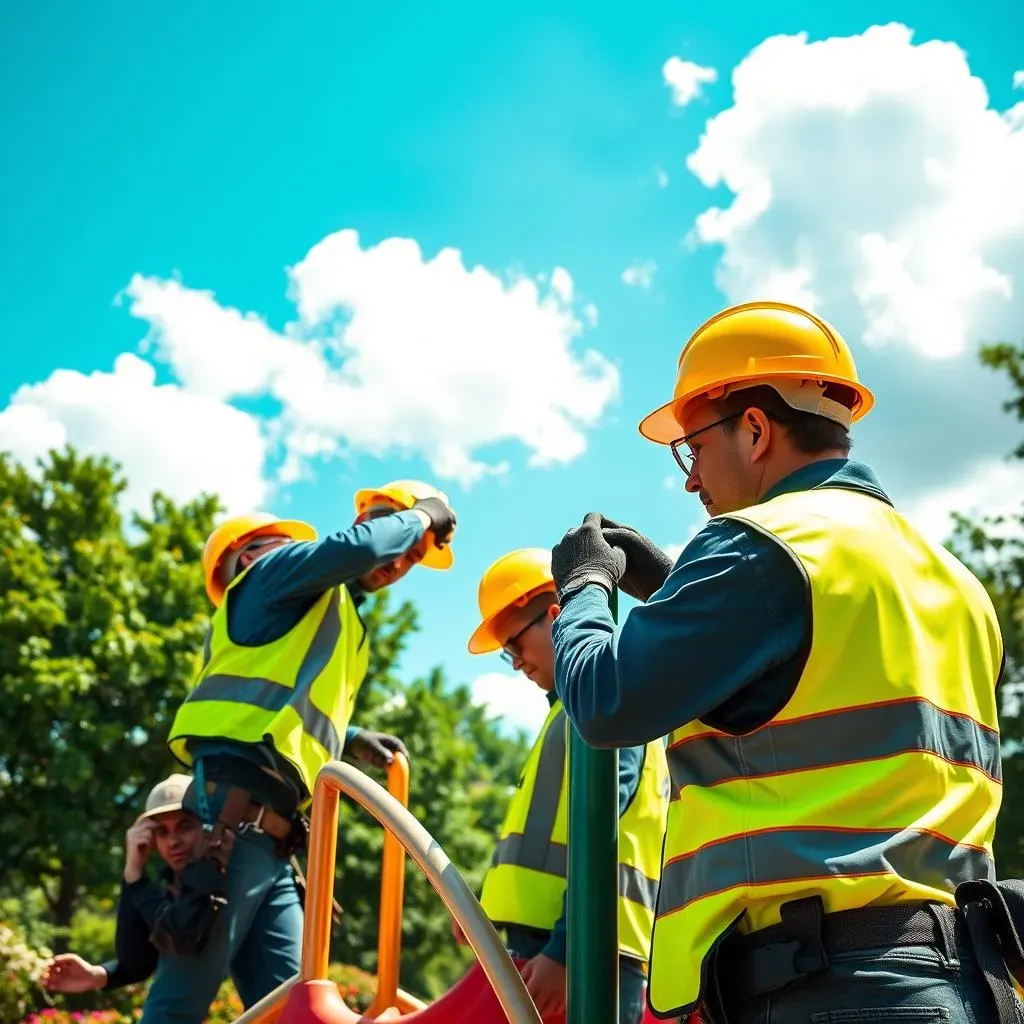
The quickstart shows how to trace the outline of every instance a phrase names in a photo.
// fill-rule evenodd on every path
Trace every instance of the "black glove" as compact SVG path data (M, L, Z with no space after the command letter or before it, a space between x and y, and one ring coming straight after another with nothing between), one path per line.
M393 753L402 753L408 760L409 754L403 742L398 738L389 734L362 729L346 745L345 753L358 760L382 769L390 765L393 759Z
M598 511L586 514L582 526L569 530L553 548L551 566L559 601L589 583L598 583L611 594L626 569L626 556L622 550L612 547L602 535L601 529L603 517Z
M456 526L456 517L454 512L442 499L435 497L429 497L415 501L413 509L425 513L430 521L430 528L434 536L435 542L439 548L445 546L449 541Z
M621 525L605 518L603 522L602 534L609 544L622 550L626 554L627 564L619 584L622 590L635 599L644 602L662 586L674 564L665 552L648 538L631 527Z

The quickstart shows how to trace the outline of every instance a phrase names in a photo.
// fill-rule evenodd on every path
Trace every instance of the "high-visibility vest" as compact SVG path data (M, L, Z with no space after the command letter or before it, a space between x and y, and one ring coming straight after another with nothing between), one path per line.
M745 934L779 923L783 902L820 895L826 912L923 900L952 904L955 885L969 878L994 878L992 843L1002 789L996 691L1002 663L1002 639L992 604L981 583L946 550L929 542L884 501L853 490L823 488L783 495L729 516L781 541L808 581L811 630L803 669L791 699L769 723L749 733L734 736L693 721L670 734L668 757L673 784L652 952L649 1001L658 1017L688 1013L697 1002L713 945L735 925Z
M244 576L244 572L229 586L224 600L213 616L198 680L175 716L168 741L172 754L187 767L193 762L186 744L191 740L220 738L248 744L271 743L277 753L293 765L311 795L317 774L327 761L340 758L355 698L367 672L370 644L349 591L343 586L330 589L320 596L298 623L281 638L255 648L234 644L228 633L228 613L233 589Z
M480 904L495 924L516 925L550 931L562 914L567 881L568 806L567 743L568 721L561 703L555 701L526 762L519 786L510 802L493 860L484 880ZM618 942L621 954L644 961L648 960L668 802L669 780L663 740L647 744L636 794L619 821L619 863Z

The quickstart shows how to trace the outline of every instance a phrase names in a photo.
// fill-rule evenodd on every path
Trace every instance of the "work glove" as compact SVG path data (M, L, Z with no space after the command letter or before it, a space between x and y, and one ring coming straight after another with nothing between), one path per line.
M347 744L345 753L359 761L370 764L382 770L392 763L394 753L402 753L408 760L409 754L402 740L392 735L365 729L361 729Z
M435 497L427 497L416 501L413 506L413 510L418 510L424 513L430 521L430 527L437 547L443 547L449 542L456 526L456 517L454 512L442 499Z
M604 517L602 534L609 544L622 550L626 556L626 568L619 582L621 589L636 600L646 602L653 593L660 589L672 568L673 562L666 553L651 540L633 528L619 524Z
M610 596L626 569L626 556L622 550L609 544L602 534L602 515L596 511L586 515L581 526L570 529L552 550L551 568L559 601L589 583L597 583L606 589Z

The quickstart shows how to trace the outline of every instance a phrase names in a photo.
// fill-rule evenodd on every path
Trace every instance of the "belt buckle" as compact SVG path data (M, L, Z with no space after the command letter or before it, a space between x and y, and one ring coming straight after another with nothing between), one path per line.
M791 982L805 976L806 972L800 970L797 961L802 945L798 939L784 942L775 942L759 947L747 956L743 971L746 981L755 994L765 994L779 990Z
M246 834L250 832L259 835L266 834L261 825L266 809L266 805L260 805L255 820L240 823L238 830L238 834Z

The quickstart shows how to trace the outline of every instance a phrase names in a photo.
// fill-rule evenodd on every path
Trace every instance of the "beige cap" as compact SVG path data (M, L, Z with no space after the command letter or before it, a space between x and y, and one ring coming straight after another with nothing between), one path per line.
M140 820L156 816L160 814L181 810L185 793L192 781L191 776L178 773L170 776L154 787L150 792L146 800L144 813L140 816Z

